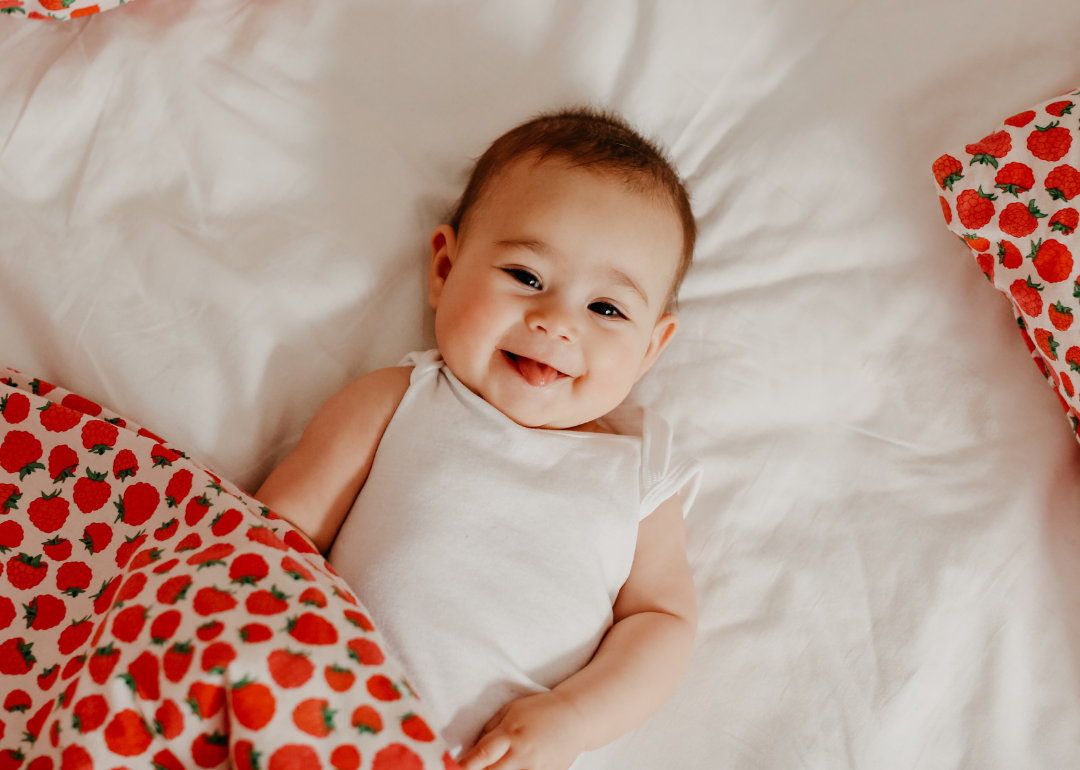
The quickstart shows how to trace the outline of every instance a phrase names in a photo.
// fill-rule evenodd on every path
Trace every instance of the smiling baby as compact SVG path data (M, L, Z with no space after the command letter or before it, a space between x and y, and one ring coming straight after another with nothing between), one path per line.
M429 290L438 349L409 355L401 366L374 371L335 394L316 414L294 450L255 495L303 531L364 601L441 734L461 755L463 770L566 770L581 752L603 746L648 719L672 693L687 664L696 631L695 591L685 552L683 519L700 481L700 465L673 455L670 429L655 412L623 403L635 382L649 369L676 333L675 296L692 258L696 230L685 188L661 152L615 115L579 109L539 116L503 135L480 158L452 219L432 233Z

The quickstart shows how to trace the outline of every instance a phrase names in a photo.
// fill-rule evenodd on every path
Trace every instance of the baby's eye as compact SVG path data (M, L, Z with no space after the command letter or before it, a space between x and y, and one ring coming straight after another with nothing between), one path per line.
M541 289L542 285L540 279L534 274L528 270L517 268L504 268L504 272L510 275L519 282L532 288Z
M611 318L626 318L626 316L614 306L606 302L598 301L590 304L588 308L595 313L604 317Z

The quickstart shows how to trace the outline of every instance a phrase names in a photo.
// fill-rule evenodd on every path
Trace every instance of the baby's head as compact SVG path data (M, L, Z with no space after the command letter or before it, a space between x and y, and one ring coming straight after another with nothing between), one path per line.
M679 323L672 310L677 291L693 255L696 228L685 188L663 153L616 116L582 109L539 116L503 135L480 157L450 223L437 228L432 236L429 297L436 314L436 338L446 364L461 382L515 422L528 427L573 428L599 418L617 406L671 340Z

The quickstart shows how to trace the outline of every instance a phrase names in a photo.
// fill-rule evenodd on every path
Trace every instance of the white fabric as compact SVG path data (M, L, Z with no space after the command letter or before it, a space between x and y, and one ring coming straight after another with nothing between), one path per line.
M1053 395L1029 359L1007 307L942 221L929 166L944 150L983 138L1004 117L1080 86L1077 0L686 0L457 0L137 0L115 10L63 24L0 20L0 360L82 391L180 444L250 490L290 451L318 406L349 381L435 343L424 283L431 232L460 193L472 160L499 134L537 111L583 101L618 109L669 147L690 188L701 231L695 264L682 288L679 335L631 396L669 421L679 450L702 460L706 475L686 528L700 611L698 640L687 673L672 698L643 727L581 760L590 770L856 768L872 770L1060 768L1075 765L1080 745L1080 455Z
M518 425L469 390L447 368L436 349L407 357L401 365L413 365L410 385L382 437L368 479L345 520L330 553L330 563L357 592L420 695L434 724L454 750L472 745L485 723L509 700L550 689L587 664L612 622L612 606L631 569L642 508L660 490L690 490L683 511L689 510L701 466L688 460L670 462L670 433L653 414L635 422L653 427L644 436L533 429Z

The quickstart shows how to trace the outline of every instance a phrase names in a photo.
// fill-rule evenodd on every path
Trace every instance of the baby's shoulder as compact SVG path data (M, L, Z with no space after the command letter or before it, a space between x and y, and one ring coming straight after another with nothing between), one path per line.
M343 388L326 402L321 411L325 412L343 428L358 421L367 421L392 415L396 410L409 386L412 367L406 366L398 366L376 370L356 380Z

